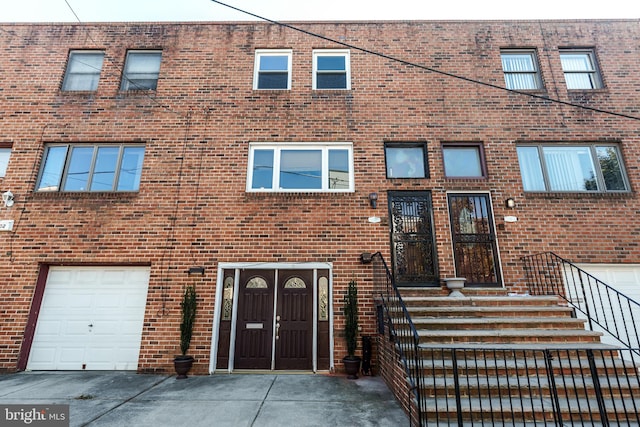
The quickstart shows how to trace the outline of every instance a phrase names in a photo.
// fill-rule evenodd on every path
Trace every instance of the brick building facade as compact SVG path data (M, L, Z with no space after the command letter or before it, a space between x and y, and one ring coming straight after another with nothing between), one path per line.
M142 372L172 371L172 359L179 351L179 301L185 284L196 284L199 310L191 350L199 373L231 369L340 370L345 347L342 337L342 299L349 280L358 281L363 335L376 333L370 266L361 263L361 253L380 251L393 267L396 278L403 285L441 286L441 277L465 276L470 287L506 287L510 292L526 292L521 256L549 250L578 263L636 268L640 263L637 186L640 163L640 76L640 34L638 21L529 21L296 23L305 32L265 23L186 23L6 25L0 26L0 167L8 159L0 181L0 191L13 193L13 206L0 205L0 369L133 369ZM204 267L204 274L188 274L191 267Z

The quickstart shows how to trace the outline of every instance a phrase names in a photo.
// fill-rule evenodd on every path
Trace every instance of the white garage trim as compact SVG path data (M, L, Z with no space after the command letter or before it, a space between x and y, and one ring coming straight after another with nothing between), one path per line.
M149 267L53 267L49 268L41 306L27 365L28 370L137 370L150 271Z

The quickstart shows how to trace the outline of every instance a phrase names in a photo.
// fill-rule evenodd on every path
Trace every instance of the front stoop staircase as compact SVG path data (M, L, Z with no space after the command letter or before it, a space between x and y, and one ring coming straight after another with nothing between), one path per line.
M419 358L407 353L408 367L420 373L421 425L640 425L638 399L631 396L640 396L637 367L615 347L601 343L601 333L585 330L585 320L575 318L573 309L561 303L557 296L510 295L504 290L464 289L465 298L454 298L444 295L440 289L416 288L400 288L401 295L419 337Z

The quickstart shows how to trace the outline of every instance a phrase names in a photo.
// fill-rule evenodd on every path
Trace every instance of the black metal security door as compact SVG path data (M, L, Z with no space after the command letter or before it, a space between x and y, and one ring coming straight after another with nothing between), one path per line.
M456 272L457 277L466 277L466 286L479 286L496 287L501 286L501 281L498 260L496 240L492 213L488 194L450 194L448 198Z
M431 192L422 192L404 191L402 192L389 192L388 196L389 204L393 269L397 285L412 286L439 286L439 280L433 223Z

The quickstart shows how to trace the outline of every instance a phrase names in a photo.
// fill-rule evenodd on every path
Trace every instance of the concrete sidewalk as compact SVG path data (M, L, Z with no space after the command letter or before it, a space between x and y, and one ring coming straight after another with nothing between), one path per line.
M226 427L251 426L255 427L354 426L409 426L409 421L392 394L380 377L362 377L355 381L339 375L287 374L218 374L210 376L191 376L185 380L176 380L174 376L149 375L124 372L28 372L0 375L0 404L70 404L70 426L189 426Z

